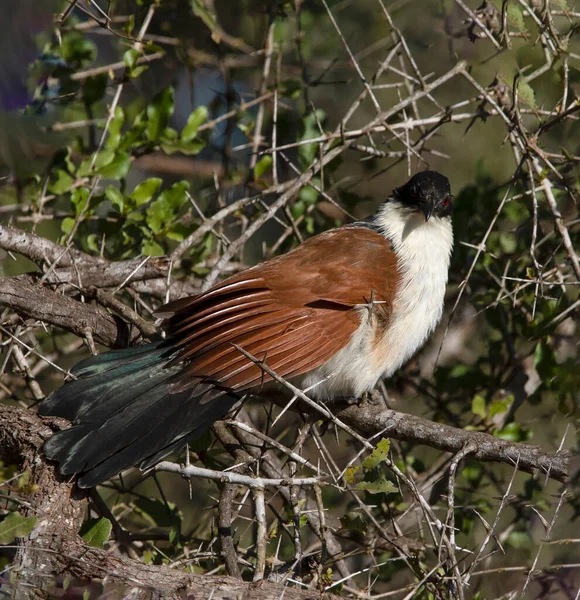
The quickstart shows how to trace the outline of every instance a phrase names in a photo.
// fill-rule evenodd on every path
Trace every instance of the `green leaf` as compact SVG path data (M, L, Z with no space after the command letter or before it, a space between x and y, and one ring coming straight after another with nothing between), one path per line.
M194 14L202 20L212 33L217 29L217 16L213 7L213 1L211 5L206 4L203 0L191 0L191 6Z
M138 50L134 48L130 48L125 52L123 56L123 60L126 66L131 70L135 67L140 54Z
M109 125L108 132L108 137L106 143L106 147L112 149L117 149L122 138L121 130L125 121L125 115L123 110L120 106L116 106L114 116Z
M160 52L164 52L164 50L163 46L155 44L150 40L146 42L145 48L148 52L155 53Z
M71 147L67 147L66 152L64 157L64 161L67 169L69 173L71 173L75 172L76 168L76 166L71 157L72 153Z
M134 147L143 145L144 141L144 135L147 125L147 119L145 111L141 111L134 117L133 122L130 128L121 138L119 142L119 148L126 150L128 150Z
M181 140L185 142L190 142L196 137L198 129L208 118L208 109L204 106L199 106L196 110L191 113L184 128L181 133Z
M319 196L319 192L311 185L307 185L302 187L299 193L299 199L303 202L308 206L313 204L317 201ZM313 179L312 181L320 188L320 180Z
M363 467L366 469L372 469L378 466L382 462L384 462L387 458L390 447L390 440L386 438L382 438L378 443L376 448L373 450L372 454L363 461Z
M542 341L543 342L538 343L535 349L534 358L534 365L540 376L543 380L551 378L554 374L554 371L557 365L555 352L548 344Z
M137 222L141 222L145 220L145 215L138 211L132 211L128 213L127 212L126 218L131 221Z
M508 544L517 549L523 549L528 548L532 546L532 540L528 532L522 531L513 531L508 535L507 542Z
M86 521L82 526L79 535L91 546L97 548L102 548L105 542L109 539L112 528L112 524L107 518L102 517L100 518L93 518Z
M130 78L134 79L138 77L149 68L149 66L145 64L144 65L140 65L131 70L129 74Z
M372 482L365 481L357 483L356 489L368 492L372 494L383 493L393 493L398 492L398 488L391 482L386 479L382 478Z
M149 178L135 187L135 188L129 197L134 201L136 207L151 201L150 200L157 192L162 183L162 179L158 178Z
M253 131L255 127L255 122L252 120L248 121L250 122L244 123L242 122L238 123L238 128L247 137L251 136L250 135Z
M346 483L350 485L354 483L354 481L355 475L360 468L359 466L351 466L346 469L344 475L344 479Z
M96 171L100 175L104 178L119 180L125 177L130 169L131 165L131 157L126 151L117 150L112 161Z
M178 132L174 129L170 127L166 127L164 131L163 132L161 139L164 142L174 142L178 140L179 136Z
M78 217L81 213L85 206L88 200L89 194L88 189L84 188L76 188L71 194L71 201L74 206L75 210L75 216Z
M507 17L509 21L520 33L524 34L528 33L524 22L524 18L523 13L520 7L512 4L508 4L507 11Z
M299 200L296 200L292 206L291 210L293 218L296 219L303 215L306 207L303 201Z
M469 481L474 482L478 482L481 478L483 474L483 470L481 464L474 461L470 462L468 461L461 471L462 476L466 478Z
M485 419L487 414L486 407L486 403L485 399L480 395L476 395L472 401L472 407L471 409L474 414L481 417L483 419Z
M518 90L519 98L534 110L538 108L535 100L535 94L532 88L527 82L520 80L518 83Z
M115 150L107 148L99 152L98 152L94 160L93 167L96 171L110 164L114 160L115 156Z
M17 512L10 512L0 523L0 545L7 545L12 543L15 539L28 536L34 528L37 521L37 516L25 517Z
M266 155L255 165L254 170L254 178L258 179L267 172L271 170L273 162L272 156Z
M132 33L135 26L135 18L134 14L131 14L127 19L126 23L123 27L123 31L128 35L126 36L131 36Z
M112 186L108 186L105 191L105 195L107 199L109 199L113 206L121 213L123 213L124 205L124 196L116 187Z
M141 250L141 254L148 256L161 256L165 254L164 248L157 242L153 239L146 239L142 241Z
M186 200L186 193L189 188L189 182L182 181L175 184L162 192L156 200L148 207L146 215L147 224L154 233L160 233L175 217L179 209Z
M177 141L169 143L162 143L161 147L164 152L170 155L176 152L180 152L187 155L195 155L199 153L206 145L205 141L201 139L194 139L193 141L185 143L186 142Z
M75 180L65 171L60 168L57 172L57 178L54 182L49 185L49 191L54 194L58 195L70 191L71 188Z
M201 138L196 138L195 135L189 141L184 141L174 129L168 127L165 129L161 138L161 148L165 153L170 155L176 152L180 152L185 154L192 155L199 153L206 145L206 141Z
M175 223L167 230L165 234L167 239L170 239L179 242L183 241L191 231L181 223Z
M502 414L508 411L510 407L514 400L514 395L510 395L503 399L497 399L493 400L490 406L488 415L490 419L498 414Z
M519 423L515 422L511 422L506 425L503 429L494 432L493 435L498 438L508 441L515 442L523 442L528 440L531 436L530 431L523 427Z
M95 254L99 254L100 250L100 248L99 244L100 240L97 234L89 234L86 239L86 243L89 250Z
M318 126L318 122L322 123L325 119L326 115L324 111L318 108L315 113L311 113L303 119L303 132L297 141L301 142L321 136L321 132ZM313 143L309 144L303 144L299 146L298 151L299 159L303 167L308 167L312 162L318 150L318 143Z
M70 217L65 217L67 218L64 218L61 224L61 230L64 234L68 236L72 231L75 224L75 219Z
M91 172L92 157L83 160L80 164L76 171L77 178L78 177L87 177Z
M175 544L178 540L179 539L180 531L177 527L173 527L171 529L170 527L169 537L169 541L171 544Z
M146 110L147 118L147 123L145 133L147 138L152 141L157 141L167 126L169 118L174 113L174 91L172 87L168 87L160 93L156 95L151 104L148 105Z
M511 233L503 232L499 234L499 240L501 247L504 252L508 254L512 254L516 251L517 247L517 237Z

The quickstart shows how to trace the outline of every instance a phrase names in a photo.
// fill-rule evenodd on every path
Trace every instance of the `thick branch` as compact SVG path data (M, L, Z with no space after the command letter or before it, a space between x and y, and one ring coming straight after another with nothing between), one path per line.
M367 447L371 444L363 439L353 428L369 436L379 434L403 441L412 441L445 451L457 453L465 448L468 444L478 449L469 453L477 459L516 465L522 470L532 473L541 470L554 479L566 481L568 473L568 456L566 452L551 455L544 452L540 447L506 441L481 432L469 431L452 427L408 414L381 408L368 402L346 408L339 413L331 415L328 409L314 402L298 388L278 375L266 365L260 362L241 348L235 345L238 350L281 384L290 390L301 401L307 412L318 415L322 414Z
M89 255L71 247L59 260L58 267L48 276L48 281L52 283L73 283L78 286L114 287L131 282L167 277L170 261L164 257L153 257L146 259L139 257L124 261L109 261L103 258ZM34 262L40 267L50 264L57 260L64 250L62 246L47 239L19 229L0 225L0 248L7 251L19 253Z
M167 257L151 257L147 259L140 257L123 261L109 261L103 258L93 256L71 247L59 260L58 267L48 274L46 281L53 284L63 284L70 283L81 288L95 287L101 289L130 284L136 292L149 294L165 300L169 291L168 299L172 300L187 295L199 294L199 283L173 280L168 284L167 278L171 262ZM0 225L0 249L21 254L36 264L42 269L54 262L62 253L64 247L47 239L20 229Z
M20 229L0 225L0 248L5 250L22 254L38 265L54 262L63 251L63 247L47 239L25 231ZM71 266L74 261L83 262L86 258L94 262L94 258L74 248L70 248L60 260L58 264L62 267Z
M35 491L27 499L30 507L29 513L38 516L36 528L30 536L21 542L16 561L19 574L15 596L20 597L20 593L30 598L48 598L57 575L63 578L67 575L87 581L97 579L116 584L125 597L131 589L131 598L162 597L168 599L188 597L222 599L239 599L251 597L261 600L278 599L301 600L326 598L332 600L338 597L313 590L302 590L264 581L257 583L246 582L236 578L223 576L202 576L163 566L147 565L116 553L87 546L77 533L82 523L86 509L86 495L71 484L56 477L52 465L45 463L40 452L41 445L52 433L51 425L58 429L66 421L54 419L41 419L29 410L0 405L0 458L9 464L14 462L31 471L30 486Z
M139 334L138 330L129 331L127 326L123 321L99 307L79 302L35 283L33 277L28 275L0 278L0 306L5 306L15 311L23 317L37 319L83 337L90 332L95 340L110 347L115 346L125 346L129 342L135 340Z
M108 287L115 287L134 282L160 278L166 279L170 262L164 257L152 257L145 264L142 256L137 258L124 261L82 262L68 268L54 270L48 277L48 282L61 283L72 283L76 285L85 287L89 285L101 288Z
M463 430L408 414L386 409L368 402L363 404L349 406L338 413L339 419L367 435L380 434L394 439L419 443L444 451L455 453L460 452L469 442L477 448L470 456L481 461L501 462L512 466L517 464L520 470L532 473L540 471L559 481L565 482L568 478L569 458L566 452L548 454L541 447L506 441L481 432Z

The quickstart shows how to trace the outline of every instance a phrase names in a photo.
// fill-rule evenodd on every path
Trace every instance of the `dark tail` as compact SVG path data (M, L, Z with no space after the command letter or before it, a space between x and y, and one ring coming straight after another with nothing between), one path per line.
M38 414L64 417L73 423L73 427L56 433L43 445L46 458L60 462L59 470L63 475L80 474L78 482L79 487L91 487L115 475L124 469L138 464L143 468L148 468L172 451L199 437L234 405L238 398L225 395L203 403L193 395L192 390L171 391L171 381L180 370L181 366L165 367L173 354L165 341L108 352L85 360L76 365L72 372L78 379L66 384L48 396L40 405Z

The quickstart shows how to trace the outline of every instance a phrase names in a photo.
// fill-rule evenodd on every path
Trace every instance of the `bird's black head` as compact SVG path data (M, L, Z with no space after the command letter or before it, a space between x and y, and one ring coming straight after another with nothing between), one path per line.
M395 189L393 193L394 198L400 202L406 207L422 212L426 221L433 215L437 217L450 217L453 206L453 198L450 187L449 180L443 175L435 171L426 170L416 174L406 183L402 186Z

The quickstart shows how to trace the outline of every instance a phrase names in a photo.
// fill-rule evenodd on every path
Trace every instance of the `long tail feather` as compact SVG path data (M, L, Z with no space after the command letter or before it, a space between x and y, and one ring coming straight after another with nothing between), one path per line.
M218 398L202 402L203 396L181 386L172 386L172 381L182 367L168 365L173 352L164 341L150 344L112 351L82 361L71 371L78 379L63 386L47 397L39 407L39 414L65 417L74 424L71 428L58 432L45 443L44 451L47 458L60 462L59 469L63 475L80 474L78 484L82 487L91 487L109 478L126 468L139 464L145 469L184 444L198 438L234 405L238 398L224 394Z

